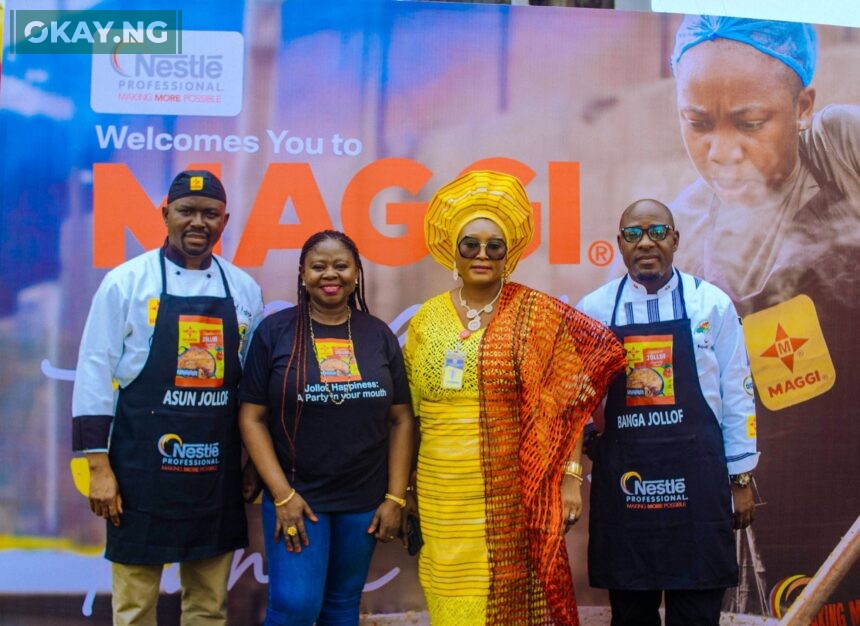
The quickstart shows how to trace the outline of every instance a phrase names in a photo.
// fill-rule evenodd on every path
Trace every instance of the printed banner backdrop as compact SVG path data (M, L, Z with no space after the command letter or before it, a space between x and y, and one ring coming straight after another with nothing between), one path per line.
M624 270L614 244L620 212L633 200L652 196L672 205L681 236L676 265L719 285L732 295L745 322L755 379L742 382L757 399L757 431L762 457L755 475L759 504L753 529L738 537L743 580L726 607L739 612L779 615L800 592L860 512L858 426L854 393L860 341L850 325L860 311L855 267L860 236L860 30L818 25L819 49L813 134L808 155L820 187L812 208L769 197L758 206L722 204L719 185L700 178L695 151L685 149L668 58L681 16L599 10L414 2L269 1L224 3L100 1L89 8L182 10L182 55L10 54L7 22L0 87L0 199L0 404L3 436L0 442L0 623L69 623L109 623L110 568L103 558L104 521L93 516L76 486L71 468L71 391L79 340L92 295L107 270L164 240L159 210L174 173L193 164L219 173L227 189L231 217L219 251L261 282L269 311L294 302L298 249L309 235L323 228L343 229L355 239L365 260L369 306L402 337L406 322L423 300L452 286L452 277L429 258L423 244L422 217L433 190L467 169L492 168L516 174L527 187L539 225L538 236L514 279L572 302ZM424 610L414 559L394 544L378 546L363 599L362 611L377 613ZM265 607L265 573L258 507L250 506L251 547L235 555L230 582L232 624L258 624ZM588 587L585 563L587 527L579 523L568 538L579 605L605 605L605 592ZM855 568L825 607L826 614L860 625L860 577ZM178 603L176 566L165 575L163 604ZM7 2L7 9L34 8L22 0Z

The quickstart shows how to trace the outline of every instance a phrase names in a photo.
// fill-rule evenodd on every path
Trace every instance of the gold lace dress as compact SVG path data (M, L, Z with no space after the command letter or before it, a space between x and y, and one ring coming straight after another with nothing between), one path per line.
M417 473L418 504L424 543L419 556L419 579L424 591L432 626L484 624L489 586L489 570L485 532L486 519L484 486L481 469L477 367L478 348L484 329L474 332L464 340L459 339L463 328L449 293L445 292L427 301L410 322L404 354L416 414L419 418L421 437ZM463 385L460 390L442 389L442 377L446 350L462 350L466 355Z

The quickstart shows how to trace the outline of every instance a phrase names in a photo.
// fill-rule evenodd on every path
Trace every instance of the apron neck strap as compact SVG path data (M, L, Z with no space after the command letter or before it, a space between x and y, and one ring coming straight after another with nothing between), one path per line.
M620 303L622 292L629 275L625 274L620 283L617 289L612 310L612 315L610 323L610 327L616 326L617 314L618 307ZM678 319L684 319L687 317L685 304L683 282L681 274L673 268L673 275L677 275L678 279L678 295L680 303L680 309L681 315Z
M161 275L161 294L167 294L166 278L165 255L163 247L159 252L159 259Z
M159 251L159 259L161 274L161 290L163 294L167 294L165 255L164 250L162 247ZM225 273L218 259L213 254L212 258L219 271L224 289L226 298L231 298L231 293Z
M227 279L224 271L220 263L213 254L212 259L217 266L221 277L225 292L225 298L231 298L231 293Z

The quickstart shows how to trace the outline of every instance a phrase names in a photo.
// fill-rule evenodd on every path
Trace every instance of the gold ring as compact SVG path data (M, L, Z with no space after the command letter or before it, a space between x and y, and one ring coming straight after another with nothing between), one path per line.
M288 536L293 537L297 535L298 531L296 526L290 526L286 528L286 533Z
M392 540L396 537L392 536L388 536L389 541L390 540Z

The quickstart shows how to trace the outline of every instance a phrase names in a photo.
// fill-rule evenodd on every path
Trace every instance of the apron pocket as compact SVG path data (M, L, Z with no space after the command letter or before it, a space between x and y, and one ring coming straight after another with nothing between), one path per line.
M224 431L229 429L218 428L220 423L227 422L226 418L195 416L168 415L155 417L163 428L153 452L153 462L150 472L152 488L152 512L164 518L182 519L195 517L220 510L223 506L225 467L229 451L224 444Z
M689 498L690 468L696 455L691 453L697 444L695 434L669 438L654 438L634 443L620 441L621 469L616 489L621 501L621 507L625 509L628 528L652 532L657 530L673 535L678 542L684 539L676 533L693 519Z

